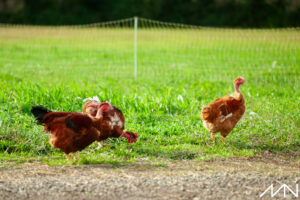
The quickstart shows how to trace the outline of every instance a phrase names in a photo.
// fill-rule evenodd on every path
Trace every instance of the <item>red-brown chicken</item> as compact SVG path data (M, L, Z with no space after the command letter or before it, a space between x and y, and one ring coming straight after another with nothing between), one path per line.
M220 132L222 137L222 141L225 142L225 138L235 126L237 122L241 119L245 111L245 103L244 98L239 89L239 86L245 82L245 78L239 77L234 81L235 92L231 95L227 95L223 97L217 99L207 106L204 106L202 109L201 117L203 121L203 124L206 129L210 131L212 138L213 142L215 142L215 133Z
M99 110L99 117L95 118L92 118L87 115L79 113L71 112L54 112L47 109L41 106L33 106L31 110L36 120L38 125L43 125L46 132L51 132L49 138L49 142L51 146L61 149L65 154L68 160L70 160L69 153L73 154L75 160L79 160L78 159L75 152L82 150L89 145L95 141L100 135L100 126L102 118L101 114L106 111L109 111L110 105L109 104L102 106Z
M61 149L65 154L68 160L70 160L69 153L72 153L77 162L78 158L75 153L82 150L89 145L100 138L107 137L101 133L110 127L107 123L106 117L112 107L109 103L103 103L98 106L97 113L95 117L91 117L85 114L72 112L54 112L47 109L41 106L36 106L32 107L31 111L35 117L38 125L43 125L46 132L51 132L49 140L50 145L57 148ZM122 136L127 138L129 142L135 142L137 138L132 138L132 136L128 134L123 134Z
M83 107L83 113L91 116L97 118L97 109L103 104L109 104L111 109L107 112L103 112L103 117L100 128L101 136L97 139L98 143L98 145L97 149L101 148L102 146L102 142L109 137L125 137L127 138L129 143L136 142L139 134L128 131L124 132L125 124L125 118L122 112L116 107L107 102L103 103L94 99L92 99L86 103Z

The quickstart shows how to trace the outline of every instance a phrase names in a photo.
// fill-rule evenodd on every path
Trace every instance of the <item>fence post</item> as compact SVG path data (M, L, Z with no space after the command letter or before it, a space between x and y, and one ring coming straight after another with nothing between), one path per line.
M134 77L137 78L137 44L138 40L137 36L138 37L137 33L138 29L137 31L138 27L138 17L135 16L134 19Z

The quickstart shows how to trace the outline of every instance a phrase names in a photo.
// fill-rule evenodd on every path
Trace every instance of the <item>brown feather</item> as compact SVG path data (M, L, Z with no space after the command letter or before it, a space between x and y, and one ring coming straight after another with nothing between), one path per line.
M92 143L98 138L99 134L99 127L100 119L99 121L92 119L88 116L84 114L71 112L51 112L43 116L44 126L45 131L51 132L49 144L50 143L52 147L60 148L64 153L68 154L74 152L80 151Z
M102 119L100 124L99 129L101 133L99 138L96 140L99 142L105 140L110 137L113 137L118 138L122 136L127 137L134 137L136 138L132 138L136 140L138 136L136 135L138 134L130 134L131 132L125 132L124 134L125 125L125 118L121 110L114 106L109 103L111 105L111 109L108 111L104 111L102 114ZM83 106L83 113L89 114L90 115L94 117L96 117L96 113L94 112L95 108L97 110L104 104L109 102L105 102L103 103L93 100L92 100L88 102Z
M245 111L245 103L243 95L238 91L238 86L244 82L244 79L237 78L234 82L236 88L236 92L232 95L227 95L223 97L219 98L215 100L210 104L202 108L201 117L204 123L205 128L211 132L211 133L215 133L220 132L223 137L226 137L231 130L235 127L236 123L240 120L243 115Z

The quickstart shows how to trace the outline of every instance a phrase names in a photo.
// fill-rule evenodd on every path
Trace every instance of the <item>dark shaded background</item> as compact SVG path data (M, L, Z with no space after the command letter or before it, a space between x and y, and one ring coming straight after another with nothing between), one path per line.
M71 24L82 24L112 20L126 18L136 16L158 20L198 25L211 26L242 27L295 27L300 25L300 0L0 0L0 23L37 24L48 25Z

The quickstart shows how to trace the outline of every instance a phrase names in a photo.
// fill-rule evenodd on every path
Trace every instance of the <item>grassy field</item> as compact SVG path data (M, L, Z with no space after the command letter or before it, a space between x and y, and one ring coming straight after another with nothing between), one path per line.
M21 162L37 160L53 164L66 164L66 159L61 151L50 147L47 134L43 132L42 127L36 125L30 111L32 105L43 105L52 110L81 112L84 98L97 96L103 101L109 101L121 109L126 117L126 128L141 134L138 143L130 145L123 139L108 139L107 146L95 152L96 143L80 153L81 163L120 163L133 162L137 160L192 159L210 159L218 157L251 156L258 155L269 149L270 153L300 151L300 31L296 29L264 30L220 29L143 29L138 31L138 79L133 77L133 31L125 28L115 29L39 27L18 27L8 26L0 28L0 159L3 165L6 161ZM242 76L248 81L240 88L246 99L246 112L244 116L227 138L227 144L222 144L218 134L216 145L212 144L209 132L203 127L200 117L201 107L209 103L216 98L233 92L232 80L238 76Z

